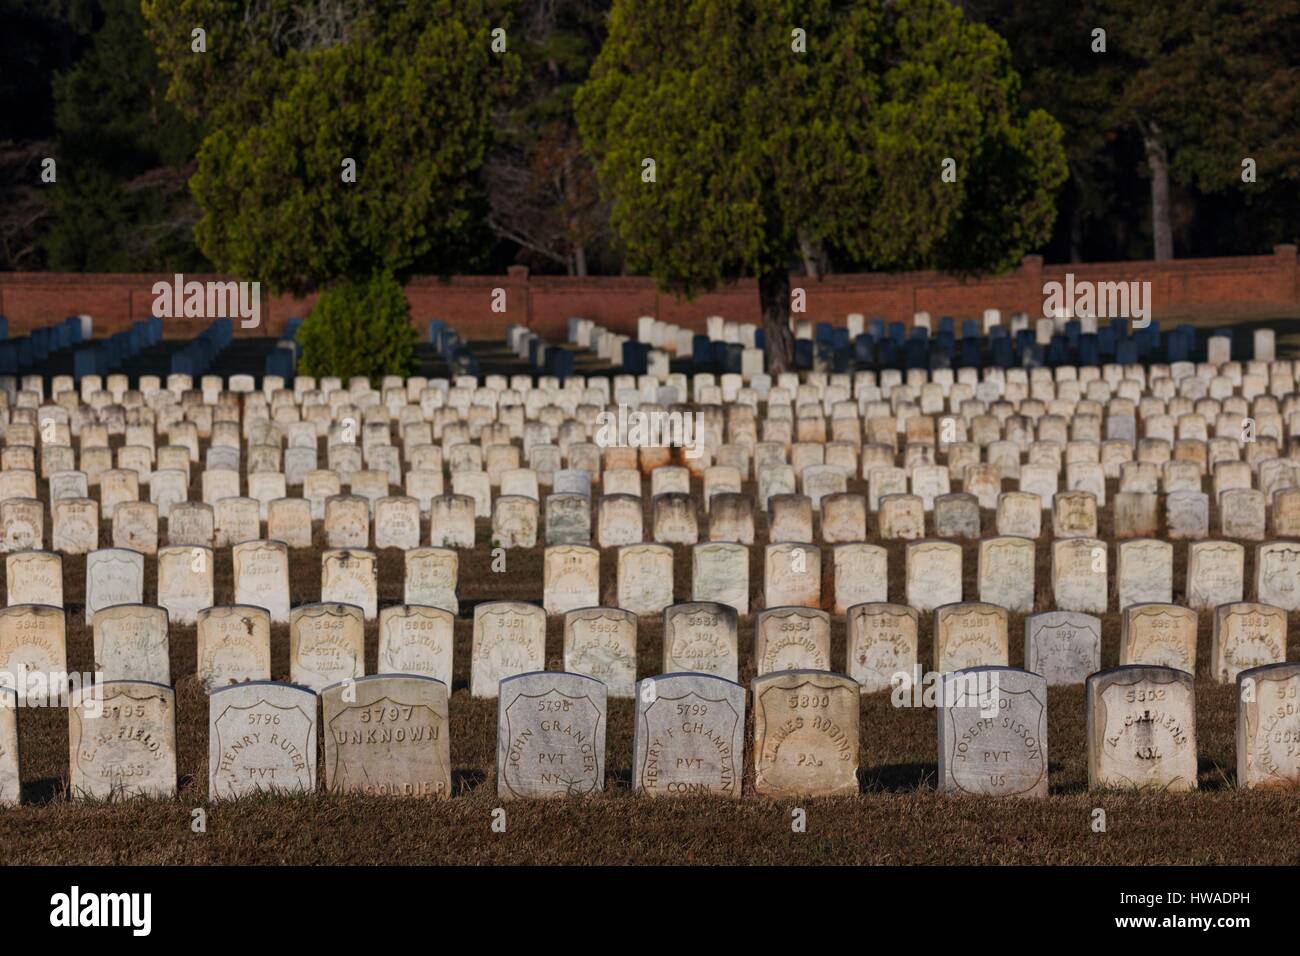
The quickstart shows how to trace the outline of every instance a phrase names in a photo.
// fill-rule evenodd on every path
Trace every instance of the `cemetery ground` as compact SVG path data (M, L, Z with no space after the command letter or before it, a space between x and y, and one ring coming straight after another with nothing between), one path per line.
M490 599L541 601L543 548L508 551L505 573L491 571L491 521L478 520L478 547L460 552L460 598L450 716L453 798L448 800L343 796L257 797L215 805L207 804L208 705L196 676L195 627L173 625L170 630L171 668L176 689L179 798L107 804L67 799L68 725L65 709L24 709L19 713L24 803L0 810L0 862L35 864L873 864L1295 864L1300 862L1300 803L1295 792L1235 789L1235 688L1208 679L1211 614L1200 613L1196 713L1200 790L1182 795L1087 791L1084 686L1052 687L1048 697L1051 796L1045 800L958 798L936 795L936 711L892 705L890 692L862 696L859 797L773 801L753 795L750 752L743 798L650 798L630 792L633 701L610 698L605 793L573 800L506 802L506 832L494 831L497 701L471 698L468 688L473 607ZM83 620L85 556L63 556L69 670L92 669L92 633ZM319 601L323 531L316 521L314 547L290 551L292 605ZM378 550L380 607L402 602L403 552ZM638 676L660 673L661 621L643 616L638 629ZM904 542L880 540L873 517L869 541L889 550L889 600L904 603ZM1036 610L1051 609L1050 536L1037 540ZM232 552L217 549L214 603L233 603ZM764 520L759 519L751 555L751 607L761 607ZM754 676L752 616L740 620L740 682L747 685ZM272 627L272 677L289 679L287 625ZM690 598L690 548L674 545L676 600ZM1103 662L1117 660L1121 616L1103 614ZM561 670L562 616L548 621L547 669ZM977 540L963 541L966 600L976 597ZM845 615L833 615L833 670L845 669ZM1010 615L1011 666L1023 665L1023 614ZM921 614L919 661L930 662L933 614ZM1187 548L1175 547L1175 604L1182 601ZM602 551L602 597L614 586L615 553ZM377 626L367 623L366 673L376 672ZM145 603L156 598L156 558L147 557ZM1099 509L1099 537L1113 542L1111 505ZM192 832L192 811L207 807L206 832ZM792 832L792 810L807 810L807 832ZM1106 833L1093 832L1094 808L1106 810ZM1253 550L1246 541L1246 581L1253 577ZM848 491L865 493L865 483L851 479ZM985 532L995 524L992 511L982 515ZM1300 642L1291 641L1290 659L1300 658ZM701 489L697 478L691 484L698 507ZM112 540L105 521L100 540Z

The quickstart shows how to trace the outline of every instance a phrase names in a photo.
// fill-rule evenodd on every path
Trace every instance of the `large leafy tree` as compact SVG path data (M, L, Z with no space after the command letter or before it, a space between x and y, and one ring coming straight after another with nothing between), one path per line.
M1262 194L1281 186L1293 194L1300 179L1300 146L1295 133L1300 120L1300 1L1278 0L1265 4L1227 0L1179 0L1155 5L1134 0L1098 0L1095 11L1107 37L1114 91L1108 116L1115 125L1136 128L1141 136L1150 173L1153 244L1156 260L1171 259L1175 253L1170 194L1170 181L1211 193L1240 188ZM1242 179L1242 160L1254 160L1256 181L1266 188L1253 190Z
M100 0L92 14L97 26L90 33L90 49L54 81L59 186L51 192L55 215L46 241L51 267L76 271L143 271L202 268L205 264L193 241L196 208L185 187L200 137L197 128L165 100L166 83L145 33L138 0Z
M611 254L607 203L602 201L592 160L583 148L573 113L573 93L586 77L603 39L608 0L534 0L519 4L518 26L511 32L520 36L518 48L526 78L500 117L497 142L485 165L485 181L491 205L490 225L498 237L519 247L518 258L543 271L558 269L579 277L617 264Z
M1049 234L1054 215L1053 195L1066 174L1059 127L1046 112L1020 112L1018 83L1004 42L942 0L839 2L831 0L616 0L607 41L577 101L580 126L613 202L612 222L633 269L654 274L666 288L690 295L734 276L757 276L770 367L777 372L792 365L789 268L803 244L829 244L876 268L936 267L967 271L1009 268ZM944 181L945 160L955 161L955 181Z
M1023 80L1023 98L1029 107L1046 107L1064 125L1070 167L1071 251L1089 224L1142 238L1129 249L1124 235L1113 235L1109 244L1119 256L1153 255L1158 260L1173 258L1176 240L1191 244L1189 222L1200 212L1214 218L1214 232L1222 238L1235 218L1244 224L1239 241L1228 240L1226 249L1257 253L1282 238L1294 238L1294 225L1283 225L1296 207L1300 168L1300 59L1300 0L1253 3L1236 0L1171 0L1155 4L1139 0L965 0L970 12L1006 37ZM1144 210L1127 210L1124 195L1131 180L1146 191ZM1255 183L1243 182L1242 159L1255 160ZM1221 255L1226 247L1217 243L1207 251Z
M492 30L508 25L490 4L447 0L364 0L354 3L265 0L251 4L226 0L145 0L145 11L171 84L172 99L208 124L191 187L202 211L196 232L201 247L221 268L261 279L273 288L304 292L336 280L367 278L386 269L400 276L416 270L443 273L472 261L476 228L482 232L482 199L476 178L490 139L493 106L513 74L514 54L492 50ZM193 29L205 29L207 52L194 53Z

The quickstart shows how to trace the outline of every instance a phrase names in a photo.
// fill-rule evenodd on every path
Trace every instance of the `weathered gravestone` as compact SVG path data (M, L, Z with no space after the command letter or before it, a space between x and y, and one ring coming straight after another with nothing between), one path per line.
M883 602L888 598L888 576L887 553L883 547L862 543L836 545L832 551L834 592L834 609L836 613L845 613L849 607L859 604Z
M172 623L187 625L196 623L200 611L213 605L214 598L213 579L214 555L210 548L195 546L170 546L159 549L157 563L158 570L157 591L158 605L165 609Z
M636 680L636 642L638 618L635 614L620 608L586 607L566 612L564 624L564 668L566 672L581 674L605 683L609 697L631 698Z
M167 520L167 543L173 546L193 546L210 547L214 544L215 516L213 507L203 502L184 502L174 504L170 510Z
M940 787L946 792L982 796L1048 796L1047 683L1043 676L1016 668L991 666L964 669L944 675L942 705L938 721Z
M1258 601L1289 611L1300 610L1300 542L1279 541L1262 543L1256 547L1255 563L1256 575L1256 593Z
M1040 536L1043 507L1038 495L1027 492L1005 492L999 496L997 508L996 521L997 534L1004 536L1025 537L1035 539Z
M788 670L830 670L831 642L830 616L824 611L801 607L783 607L764 610L756 616L754 640L754 658L758 675Z
M538 525L538 502L530 497L511 495L502 495L493 502L492 537L493 547L530 549L536 546Z
M1003 536L982 540L979 545L977 578L979 601L999 606L1013 612L1026 613L1033 610L1035 595L1036 551L1034 542L1027 538Z
M542 670L545 665L546 612L541 607L520 602L498 601L481 603L475 607L471 661L471 694L475 697L493 698L497 696L498 686L502 680L520 674Z
M1233 683L1242 671L1283 662L1286 658L1287 634L1287 613L1282 609L1262 603L1237 603L1218 606L1215 610L1211 644L1211 676L1220 683Z
M895 675L904 674L911 680L917 667L918 651L918 612L913 608L881 602L871 602L852 606L847 613L847 657L849 674L861 687L863 693L872 693L888 689L893 686Z
M1097 534L1097 499L1092 493L1080 491L1058 492L1053 499L1053 533L1056 538L1067 538L1076 537L1095 538Z
M1187 672L1160 666L1136 665L1113 668L1089 676L1086 687L1089 787L1093 789L1118 788L1149 788L1168 791L1189 790L1197 788L1197 757L1193 676Z
M607 494L599 499L597 510L597 544L604 549L640 543L643 539L643 512L640 498L632 495L616 494Z
M1104 613L1108 606L1107 567L1107 548L1105 542L1087 537L1054 541L1052 548L1052 570L1053 592L1057 609L1095 613Z
M1244 548L1235 542L1217 541L1196 541L1189 544L1186 585L1186 604L1193 609L1210 609L1222 604L1239 602L1243 599L1244 583Z
M19 756L18 719L18 699L16 690L12 687L0 686L0 806L17 806L21 798L21 778ZM743 688L741 698L743 708Z
M243 542L233 547L234 589L235 603L266 608L273 623L289 623L289 584L288 547L281 542L262 540Z
M448 548L473 548L475 543L475 499L465 495L453 494L434 497L431 501L431 545L435 547Z
M51 552L25 551L8 554L5 559L7 595L7 602L10 606L22 604L45 604L53 606L63 606L63 589L62 561L59 555Z
M826 796L853 795L859 792L857 777L859 757L859 685L847 676L817 671L785 671L758 676L753 680L755 793L769 797Z
M695 500L689 494L669 493L654 496L652 500L654 540L663 544L696 544L699 538Z
M704 673L734 681L738 675L738 620L734 608L723 604L704 602L690 602L665 608L663 618L663 673Z
M642 544L623 547L618 550L617 565L617 606L641 615L658 614L673 601L673 551L669 546L656 544Z
M400 496L381 497L375 504L374 509L375 515L374 528L375 548L380 549L393 547L405 550L419 546L421 528L419 503L414 497Z
M1267 506L1267 496L1261 491L1248 488L1239 488L1223 491L1218 497L1220 524L1222 535L1227 538L1254 540L1261 540L1265 537Z
M5 552L32 550L38 550L43 547L44 535L44 503L34 498L12 498L0 502L0 551Z
M716 602L732 606L741 616L749 613L749 549L741 544L721 542L697 544L692 550L692 600L698 602Z
M1173 590L1173 546L1169 542L1152 539L1138 539L1118 543L1117 575L1118 605L1120 610L1138 603L1171 603Z
M69 708L70 796L98 799L125 798L134 796L175 797L177 786L175 721L175 694L170 686L140 681L107 681L73 691Z
M1006 609L995 605L971 602L945 605L936 609L933 646L935 670L940 673L986 666L1006 666L1009 654L1008 617Z
M217 500L214 505L214 545L219 548L235 546L244 542L255 541L260 538L260 505L255 499L242 497L224 497Z
M324 525L326 545L330 548L367 548L370 541L370 505L366 499L355 495L335 495L326 499Z
M814 546L794 543L769 544L765 549L764 564L764 607L800 606L819 607L821 602L821 551Z
M954 537L973 539L979 538L981 529L979 501L974 495L963 493L944 494L935 499L934 508L935 535L947 539Z
M378 592L378 569L376 555L370 551L346 550L328 550L321 554L321 601L355 605L361 609L366 620L373 620L377 614Z
M293 683L318 691L331 684L351 678L360 678L364 673L364 622L361 609L353 605L333 601L295 607L290 615L289 630L290 677Z
M0 609L0 687L12 688L21 704L27 706L42 706L63 704L68 670L68 643L62 607L51 607L43 605L16 605Z
M1027 669L1044 677L1048 685L1075 684L1084 683L1089 675L1100 669L1102 624L1099 618L1079 612L1053 611L1029 616L1025 622L1025 646L1024 657Z
M922 541L908 544L906 551L906 588L907 604L919 611L929 612L944 604L960 603L962 599L962 548L953 542Z
M743 773L746 692L743 686L722 678L695 674L666 674L640 681L636 689L636 712L633 734L633 791L647 796L706 795L740 798Z
M378 616L378 674L411 674L433 678L450 687L453 673L453 640L455 619L451 612L437 607L405 604L382 609Z
M85 621L88 625L92 623L95 612L103 608L119 604L137 604L143 602L144 556L137 552L114 548L95 551L86 556L86 594Z
M513 676L501 681L498 705L498 725L497 794L503 798L542 798L582 796L604 790L604 779L607 697L604 683L584 675L554 672L535 672Z
M224 686L250 681L270 681L270 615L264 608L245 605L212 606L199 612L197 620L197 677L206 693Z
M738 493L717 493L711 500L708 535L709 541L722 542L732 542L752 546L754 539L754 520L752 499L746 495Z
M1116 538L1151 537L1157 533L1158 525L1158 495L1152 492L1128 492L1122 491L1115 495L1113 503L1113 532Z
M164 608L140 604L125 604L99 610L92 621L95 670L102 680L140 681L167 685L171 685L167 612Z
M1198 491L1170 492L1166 497L1166 513L1167 537L1172 540L1201 539L1207 537L1209 532L1209 495Z
M796 494L775 495L769 500L770 516L768 541L780 543L812 544L813 538L813 514L811 501L807 496Z
M594 548L583 545L556 545L545 548L543 563L543 604L548 615L559 615L578 608L591 607L599 605L599 587L600 553Z
M52 545L54 550L64 554L84 554L96 550L99 545L99 505L94 499L65 499L54 502L51 507L53 518Z
M826 496L820 500L822 540L828 544L837 544L866 541L867 532L867 502L865 497L859 494L839 493ZM975 522L978 526L978 515Z
M1138 604L1123 610L1119 661L1120 665L1152 665L1175 668L1194 675L1196 669L1197 613L1191 609L1171 604Z
M451 549L432 547L415 549L405 552L404 600L406 604L429 606L443 608L454 615L459 613L458 589L458 553Z
M310 793L315 790L317 767L317 696L310 690L290 684L260 680L215 688L209 695L209 800L228 800L262 792L287 793Z
M1236 739L1237 767L1237 785L1244 788L1267 787L1295 788L1300 782L1300 681L1300 662L1270 664L1240 672L1237 676L1238 713Z
M880 500L879 519L881 538L889 540L916 540L925 537L925 518L923 504L920 498L912 495L900 494L883 496Z
M358 793L372 796L449 797L451 789L447 685L425 676L379 674L329 685L321 691L325 764L325 789L333 793Z
M591 538L591 516L589 499L584 495L562 494L553 494L546 497L545 508L545 544L550 545L589 545Z

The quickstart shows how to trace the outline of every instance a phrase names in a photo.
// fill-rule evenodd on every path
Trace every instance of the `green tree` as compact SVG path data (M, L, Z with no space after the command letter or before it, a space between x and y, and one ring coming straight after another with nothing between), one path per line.
M1053 195L1066 174L1059 126L1042 110L1023 115L1006 45L992 31L972 23L944 0L853 2L780 0L616 0L606 42L576 102L580 127L613 202L612 222L633 270L651 273L668 289L690 295L737 276L757 276L770 368L779 372L792 366L789 269L803 244L829 244L876 268L936 267L964 271L1010 268L1049 234L1054 215Z
M1300 46L1300 0L1274 0L1266 4L1243 3L1238 0L1179 0L1155 5L1134 0L1098 0L1095 12L1107 35L1114 91L1108 116L1114 125L1136 128L1142 137L1151 178L1151 200L1154 258L1164 260L1174 258L1170 182L1210 193L1238 189L1259 194L1280 186L1293 194L1300 179L1300 145L1295 132L1300 123L1300 77L1295 53ZM1242 178L1242 160L1254 159L1256 181L1267 188L1254 190Z
M412 360L417 334L410 320L409 307L402 286L390 272L380 272L363 281L343 283L327 288L320 296L310 318L299 330L297 341L303 351L298 370L305 375L336 375L346 379L353 376L409 375L413 372Z
M1233 251L1258 253L1272 241L1295 237L1273 222L1279 209L1295 208L1300 177L1300 88L1295 50L1300 49L1300 0L1255 4L1229 0L1173 0L1157 4L1135 0L1046 0L1028 5L1020 0L966 0L971 13L1005 37L1014 53L1014 66L1022 74L1025 105L1047 109L1064 125L1070 170L1071 248L1073 259L1087 220L1114 231L1142 236L1142 249L1117 244L1118 255L1152 255L1159 260L1173 258L1176 238L1186 243L1189 222L1199 209L1208 211L1221 235L1237 209L1257 239L1232 245ZM1146 214L1134 222L1125 206L1125 194L1140 175L1144 180ZM1256 182L1243 182L1242 159L1254 159Z
M76 271L141 271L199 269L207 266L192 238L196 208L185 187L200 138L198 129L165 100L166 84L147 36L138 0L100 0L88 51L54 81L59 187L51 191L55 217L45 240L52 268Z
M617 269L617 261L610 251L609 206L602 199L591 159L584 149L573 113L573 94L586 77L603 41L608 0L552 0L520 4L519 54L526 79L499 118L498 139L485 166L485 181L491 204L490 224L499 238L519 246L518 258L539 271L558 270L581 277L602 267Z
M414 272L444 274L471 263L486 241L486 206L477 177L491 138L493 108L513 82L518 66L504 30L509 23L495 5L461 0L373 0L349 4L303 4L289 0L266 0L252 6L227 0L145 0L144 9L164 67L171 77L170 98L207 127L191 188L202 212L195 232L201 249L223 270L261 280L274 291L307 292L324 286L364 282L384 272L402 279ZM207 52L193 52L201 38Z

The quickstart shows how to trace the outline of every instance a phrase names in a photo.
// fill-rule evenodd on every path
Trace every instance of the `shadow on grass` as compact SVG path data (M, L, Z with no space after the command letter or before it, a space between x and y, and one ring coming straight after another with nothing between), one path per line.
M32 781L24 782L21 787L21 802L25 805L47 805L63 800L66 789L66 781L61 778L43 778Z
M934 787L938 774L937 763L914 762L870 767L862 776L863 792L908 792L928 790Z
M452 774L452 794L461 795L471 793L486 782L487 776L486 772L475 770L455 770Z

